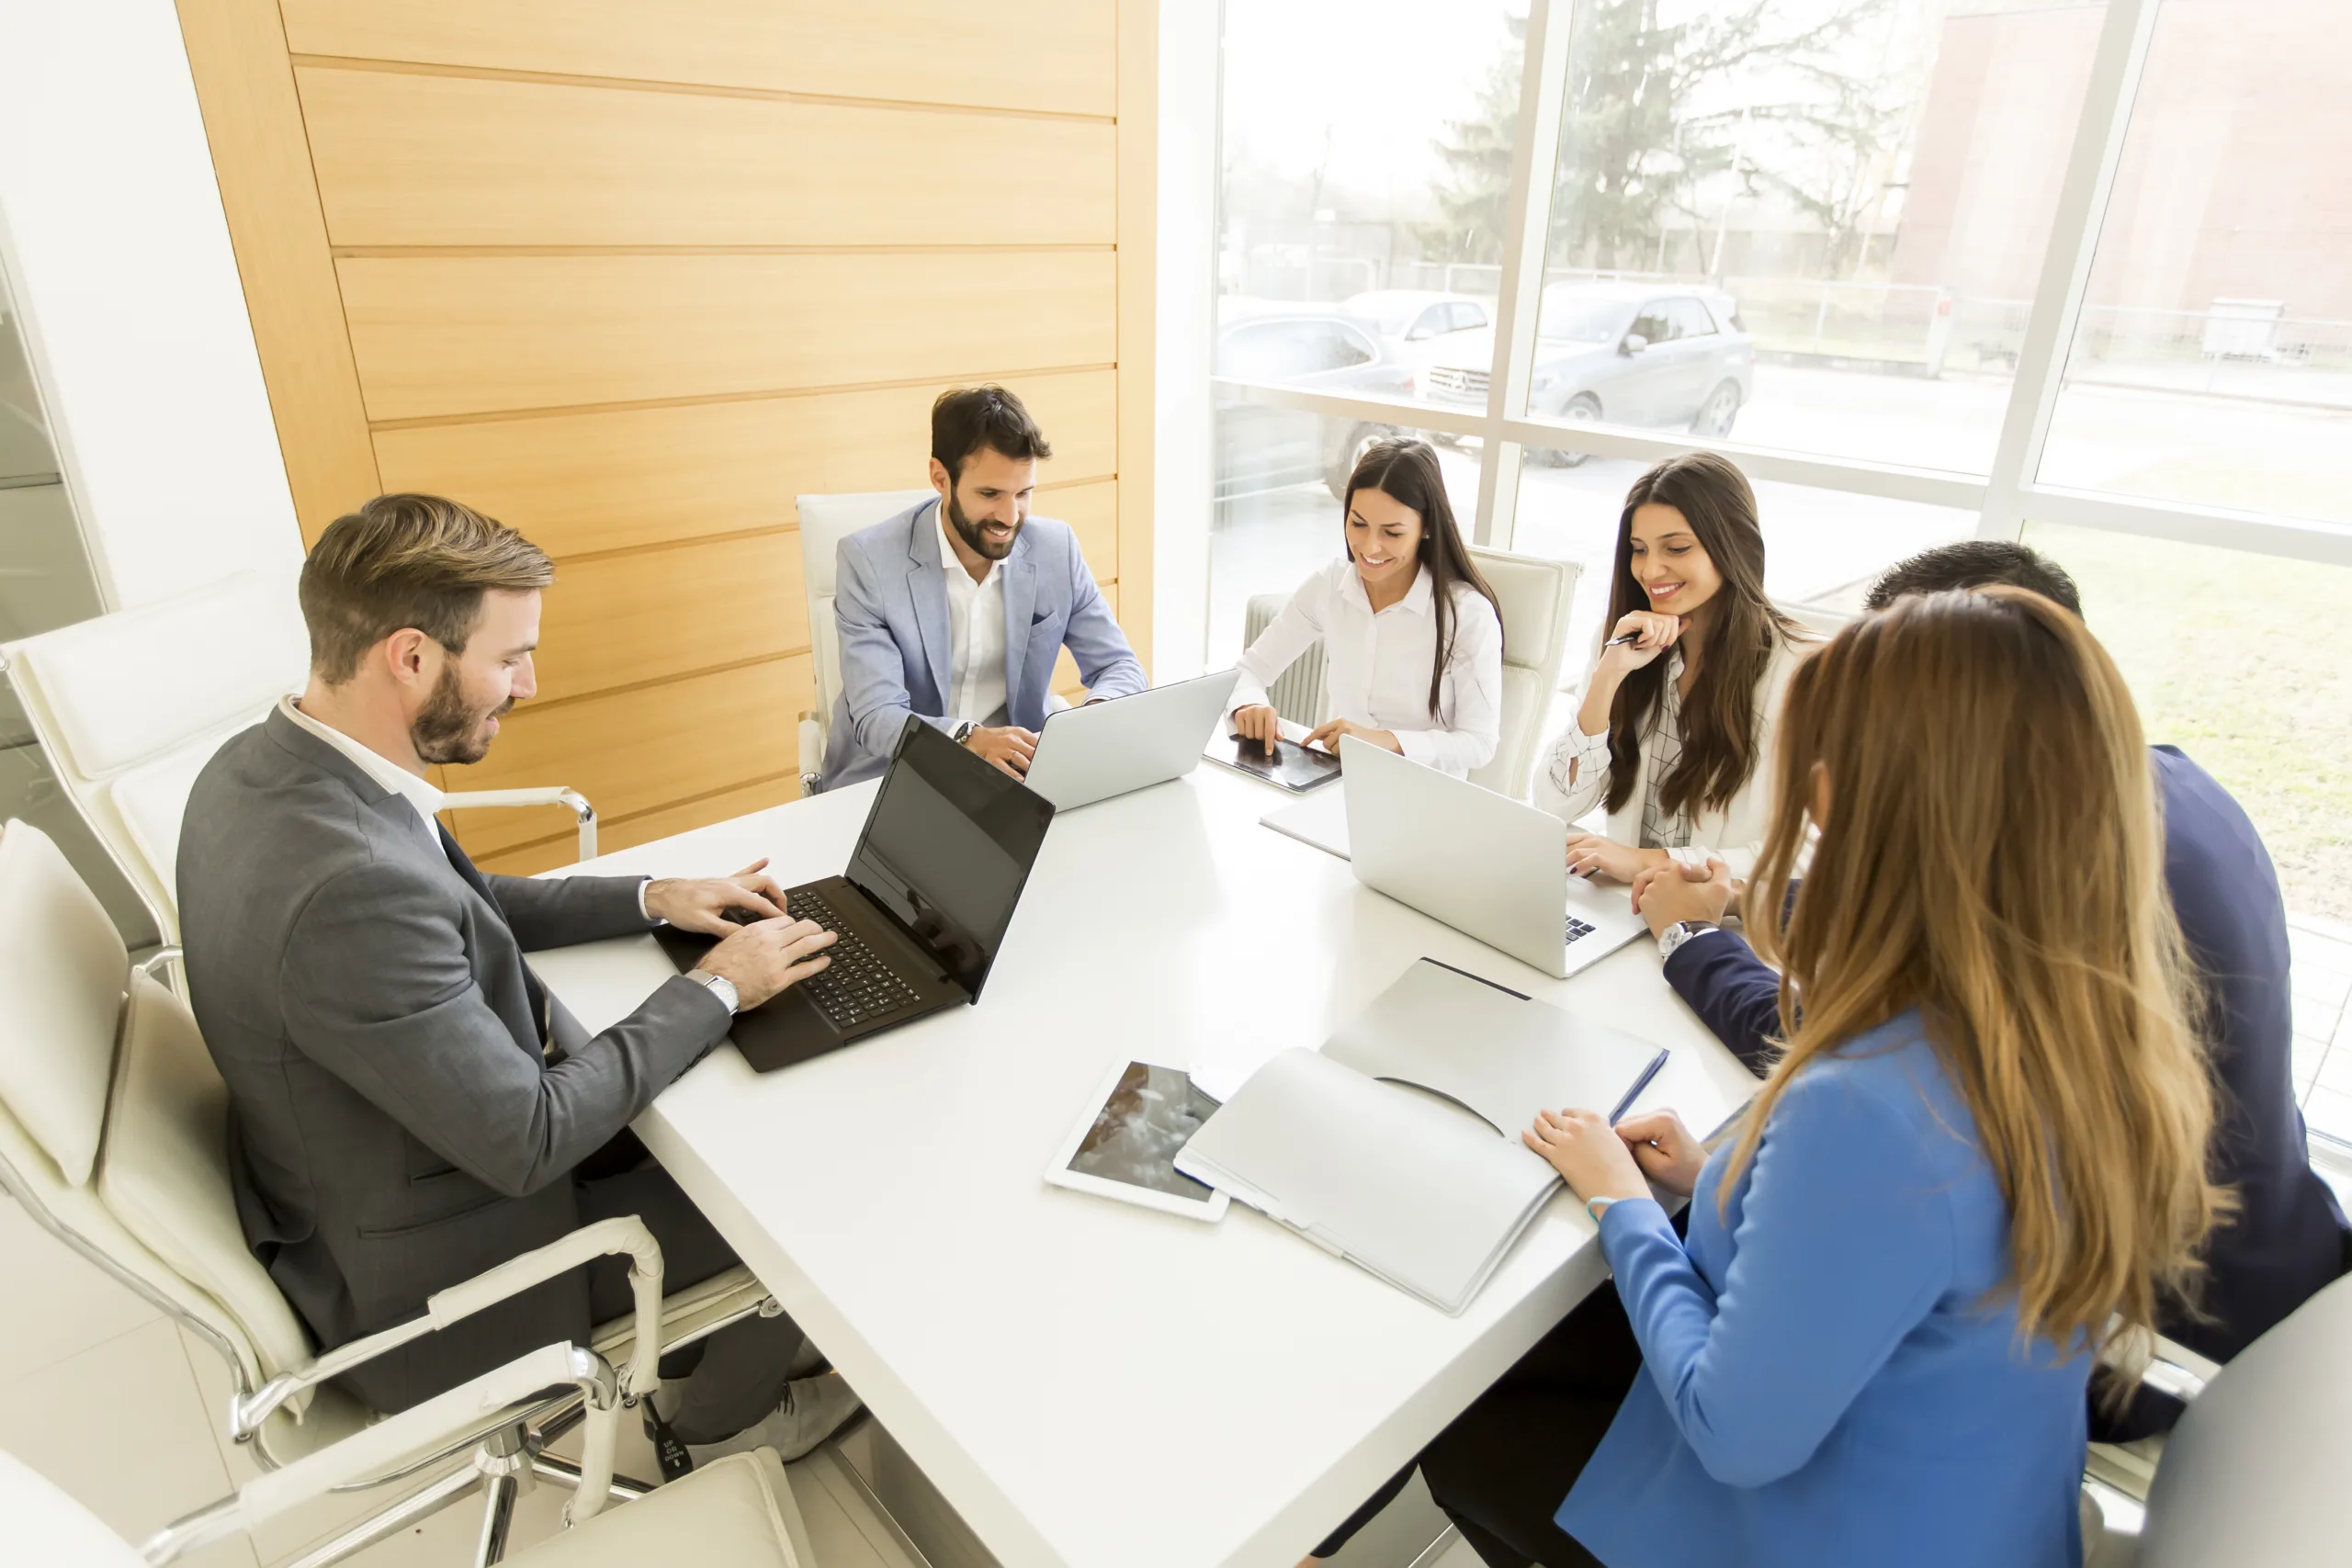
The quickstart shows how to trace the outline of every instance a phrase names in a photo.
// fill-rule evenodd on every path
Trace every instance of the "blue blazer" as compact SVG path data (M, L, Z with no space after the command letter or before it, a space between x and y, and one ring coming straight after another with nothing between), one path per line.
M2241 1208L2209 1240L2202 1321L2178 1302L2165 1304L2158 1322L2162 1333L2215 1360L2225 1361L2345 1270L2352 1258L2352 1238L2334 1192L2312 1167L2292 1081L2289 946L2283 900L2272 863L2245 811L2210 775L2174 747L2155 747L2150 752L2163 804L2167 890L2188 949L2213 1002L2208 1046L2224 1095L2214 1149L2216 1179L2236 1189ZM1666 964L1665 976L1720 1039L1758 1073L1769 1067L1779 1031L1778 976L1737 936L1724 932L1684 943Z
M1604 1564L1740 1564L1752 1568L2069 1568L2081 1558L2076 1496L2086 1456L2086 1350L2018 1339L2015 1309L1991 1294L2010 1273L2009 1216L1965 1105L1911 1012L1805 1067L1775 1106L1755 1160L1717 1208L1729 1144L1707 1162L1690 1206L1687 1245L1655 1201L1621 1201L1604 1211L1600 1236L1645 1365L1611 1427L1555 1517Z
M843 686L831 720L823 773L828 788L879 775L910 714L944 729L953 657L947 594L934 500L842 538L838 548L834 604ZM1102 596L1072 530L1063 522L1032 515L1001 565L1007 628L1006 686L1010 723L1034 732L1044 725L1057 652L1067 644L1091 695L1109 699L1146 689L1145 672Z

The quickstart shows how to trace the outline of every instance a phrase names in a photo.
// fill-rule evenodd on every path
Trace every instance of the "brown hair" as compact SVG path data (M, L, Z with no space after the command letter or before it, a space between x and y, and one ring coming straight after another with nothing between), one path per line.
M462 652L479 616L483 592L542 591L554 580L548 556L515 531L455 502L426 494L379 496L329 525L311 551L300 573L299 598L311 637L312 671L331 685L351 679L367 650L401 629L415 628L452 653Z
M1489 602L1500 621L1499 601L1469 556L1452 509L1436 452L1427 442L1393 437L1372 444L1359 459L1345 486L1342 511L1343 547L1347 517L1359 490L1376 490L1418 513L1423 525L1416 554L1419 567L1430 574L1437 635L1428 703L1433 720L1445 722L1439 711L1444 670L1452 658L1457 627L1453 589L1464 582Z
M1054 454L1043 433L1017 396L999 386L950 389L936 399L932 409L932 457L948 470L951 485L959 479L962 464L977 452L988 448L1014 460L1047 460Z
M1777 647L1802 635L1797 625L1770 604L1764 591L1764 546L1754 492L1738 467L1715 453L1701 451L1665 459L1645 472L1629 491L1622 510L1607 626L1613 626L1629 612L1649 609L1649 599L1632 572L1633 524L1639 506L1655 503L1680 511L1722 579L1722 587L1709 604L1699 671L1681 712L1680 760L1660 783L1659 803L1671 813L1693 803L1720 808L1736 795L1758 762L1757 692ZM1605 809L1616 813L1631 797L1640 762L1641 739L1661 703L1669 660L1660 656L1625 676L1613 700L1610 716L1611 769Z
M2112 1313L2134 1328L2153 1324L2159 1292L2188 1292L2200 1269L2194 1249L2233 1200L2208 1180L2205 1161L2215 1110L2205 1061L2190 1030L2195 988L2162 882L2161 827L2139 720L2120 672L2077 619L2038 593L1996 587L1898 599L1887 611L1851 625L1794 672L1780 723L1777 800L1747 903L1759 952L1780 963L1785 1051L1754 1102L1729 1167L1734 1178L1753 1158L1776 1100L1806 1065L1907 1009L1918 1009L1930 1043L1965 1104L2009 1211L2013 1293L2021 1335L2102 1339ZM1816 766L1826 786L1826 818L1807 834Z

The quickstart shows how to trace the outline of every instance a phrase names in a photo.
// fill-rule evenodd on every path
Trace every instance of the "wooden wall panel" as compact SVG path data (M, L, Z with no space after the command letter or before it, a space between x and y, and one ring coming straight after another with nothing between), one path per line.
M812 664L806 654L551 705L520 707L509 717L483 763L445 770L452 790L563 784L585 793L605 820L616 820L797 771L797 717L813 705ZM469 852L489 854L546 838L549 829L534 812L453 812Z
M1116 16L1113 0L1021 0L985 6L969 0L856 0L855 4L782 4L774 0L283 0L288 40L296 52L866 98L1109 116L1115 112Z
M944 384L413 427L379 432L376 446L387 488L447 493L519 528L560 560L574 555L776 525L794 521L793 498L798 494L924 488L931 406ZM1111 476L1118 472L1114 372L1103 368L1060 375L1003 377L1001 382L1022 398L1054 446L1057 457L1042 469L1046 484Z
M1033 509L1040 514L1057 518L1070 525L1091 568L1099 581L1111 581L1120 578L1118 515L1119 498L1117 482L1105 480L1069 487L1040 490Z
M715 666L807 651L809 642L798 533L790 529L603 557L560 566L557 584L545 595L541 649L536 660L542 703L681 676Z
M345 258L337 263L350 333L370 418L380 421L902 381L1112 364L1115 352L1115 258L1110 252L967 252Z
M330 235L335 246L505 245L934 245L1016 239L1023 244L1111 244L1114 238L1114 129L1109 122L967 113L909 113L897 108L310 66L296 72Z
M297 515L306 546L335 518L377 493L379 488L360 394L278 14L274 0L182 0L182 29Z
M609 852L790 802L800 797L797 777L794 773L639 814L599 828L599 851ZM577 863L576 833L569 828L560 833L514 849L498 852L478 860L482 870L508 874L526 875ZM741 869L740 863L679 866L679 874L728 874Z

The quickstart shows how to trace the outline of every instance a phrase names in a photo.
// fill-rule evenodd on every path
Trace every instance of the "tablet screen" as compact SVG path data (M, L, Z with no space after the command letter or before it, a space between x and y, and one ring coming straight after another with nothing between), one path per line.
M1271 758L1261 744L1227 734L1216 754L1216 760L1295 792L1304 792L1340 776L1340 758L1329 752L1302 746L1286 739L1279 741Z
M1214 1190L1176 1171L1171 1161L1219 1103L1195 1088L1185 1071L1131 1062L1122 1074L1068 1165L1072 1172L1206 1203Z

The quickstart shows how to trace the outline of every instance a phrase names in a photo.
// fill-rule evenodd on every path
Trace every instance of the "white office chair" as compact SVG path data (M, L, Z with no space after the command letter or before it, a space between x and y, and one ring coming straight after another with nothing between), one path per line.
M136 1551L67 1495L18 1460L0 1451L0 1517L21 1561L49 1568L151 1568L267 1521L402 1454L446 1443L474 1423L481 1410L532 1400L547 1375L560 1375L572 1348L554 1345L458 1390L474 1404L464 1409L448 1408L448 1397L410 1410L289 1468L251 1482L232 1496L158 1533ZM602 1515L505 1560L511 1568L636 1568L688 1560L700 1568L818 1568L806 1526L775 1451L764 1449L717 1461L623 1509Z
M2238 1568L2248 1563L2290 1568L2346 1562L2343 1495L2346 1477L2352 1475L2352 1276L2328 1286L2222 1367L2202 1385L2179 1388L2190 1404L2162 1448L2138 1531L2112 1517L2085 1540L2088 1568Z
M657 1384L657 1356L775 1304L748 1269L737 1269L662 1299L659 1247L635 1217L603 1221L434 1296L424 1317L315 1356L299 1318L243 1242L227 1160L227 1095L185 1002L130 959L105 911L47 836L17 820L0 828L0 1186L67 1246L212 1347L225 1359L232 1386L228 1429L268 1470L289 1468L368 1427L375 1416L329 1382L346 1370L602 1255L629 1252L636 1315L595 1329L561 1390L517 1412L502 1404L424 1464L386 1465L380 1483L430 1476L302 1559L299 1568L322 1568L480 1489L487 1493L483 1562L496 1562L523 1472L577 1486L572 1512L593 1514L607 1495L639 1495L646 1486L609 1479L619 1401L632 1404ZM574 1465L539 1450L591 1416L582 1464ZM627 1368L616 1382L582 1359L588 1353Z
M246 571L185 594L0 646L0 662L60 783L152 915L166 946L180 941L175 881L176 853L187 797L202 769L227 739L263 718L282 695L303 689L310 651L292 582L282 576ZM595 815L587 799L566 787L452 793L447 802L454 808L561 806L575 814L581 859L595 855Z
M879 523L935 496L934 490L920 490L802 495L796 497L815 684L816 710L800 716L798 728L799 764L803 794L816 794L820 787L827 732L843 684L834 613L838 546L846 535Z
M1522 801L1528 797L1532 773L1564 663L1579 568L1576 562L1472 547L1468 555L1498 596L1503 629L1502 720L1498 750L1488 763L1470 773L1472 783Z
M1313 728L1328 718L1327 657L1323 643L1317 638L1268 685L1269 701L1282 719ZM1290 592L1253 595L1246 602L1244 648L1254 642L1290 603Z

